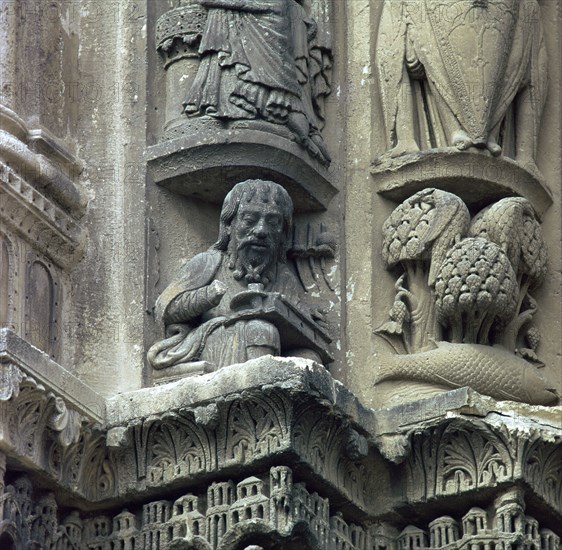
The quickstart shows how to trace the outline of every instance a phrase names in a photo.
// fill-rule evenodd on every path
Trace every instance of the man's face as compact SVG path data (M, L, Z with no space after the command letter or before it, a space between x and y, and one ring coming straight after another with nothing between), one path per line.
M267 264L277 259L283 237L283 216L279 207L274 202L262 202L258 196L249 202L243 200L240 205L236 216L232 224L231 241L236 250L252 267Z

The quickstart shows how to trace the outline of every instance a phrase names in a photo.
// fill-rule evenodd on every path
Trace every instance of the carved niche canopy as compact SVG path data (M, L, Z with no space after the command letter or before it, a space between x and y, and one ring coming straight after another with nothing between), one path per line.
M331 90L331 0L316 0L306 9L297 0L268 0L254 3L241 0L190 0L162 15L157 24L156 45L162 57L166 74L166 119L160 142L148 148L148 165L154 181L176 192L219 203L236 181L258 177L270 179L284 185L294 198L300 210L324 210L336 192L329 168L331 159L322 135L325 114L324 103Z

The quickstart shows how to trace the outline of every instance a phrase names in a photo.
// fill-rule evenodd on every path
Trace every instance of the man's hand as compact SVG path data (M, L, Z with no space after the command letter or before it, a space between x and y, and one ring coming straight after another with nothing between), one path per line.
M218 305L222 298L226 292L227 288L225 284L218 280L214 280L207 288L207 297L210 303L214 306Z

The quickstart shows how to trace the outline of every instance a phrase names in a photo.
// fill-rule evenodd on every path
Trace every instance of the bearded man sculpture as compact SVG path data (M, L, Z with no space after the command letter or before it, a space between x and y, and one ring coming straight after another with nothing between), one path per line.
M207 371L270 354L300 355L321 361L327 357L318 341L328 342L329 338L318 324L324 321L322 312L299 299L302 291L297 279L286 263L286 255L292 228L293 204L287 192L277 183L259 180L248 180L234 186L225 199L221 213L218 241L207 251L196 256L183 266L178 277L163 291L156 304L156 314L166 327L166 338L152 346L148 353L148 361L156 370L203 361L209 364Z

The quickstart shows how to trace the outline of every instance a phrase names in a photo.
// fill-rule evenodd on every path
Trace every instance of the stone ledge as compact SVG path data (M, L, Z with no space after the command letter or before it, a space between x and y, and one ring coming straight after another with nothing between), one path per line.
M115 469L107 448L102 422L105 416L105 400L42 352L6 329L1 329L0 334L0 451L6 454L10 465L16 469L32 472L41 483L83 502L91 502L114 497L116 488Z
M467 387L443 393L437 396L393 407L375 410L376 430L375 440L382 454L390 461L400 463L409 453L409 439L413 434L428 430L454 419L473 421L480 420L493 428L505 427L515 432L520 431L523 435L532 432L539 434L547 442L562 443L562 406L551 407L535 406L509 401L497 401L490 397L484 396Z
M520 196L529 200L541 218L553 201L551 192L540 174L528 170L508 157L494 157L484 154L467 151L463 152L451 148L433 150L410 154L395 158L382 158L375 163L371 171L378 193L392 200L401 201L425 188L438 188L452 193L458 196L472 209L478 210L499 199L510 196Z
M203 406L210 402L245 392L273 387L277 387L291 394L305 394L338 409L340 415L361 426L367 431L373 432L375 419L373 411L362 406L352 392L332 377L326 368L310 360L267 356L262 358L249 361L243 364L232 365L202 376L189 377L171 383L121 394L107 400L107 427L110 428L142 418L156 416L186 407Z
M81 414L98 423L103 423L105 416L105 402L104 398L91 389L63 367L50 358L47 354L36 348L18 336L10 329L2 328L0 332L0 365L12 364L46 388L47 391L54 392Z
M308 158L308 154L298 145L286 138L267 132L251 129L214 129L203 130L148 147L148 167L154 182L177 193L195 197L219 205L235 183L248 179L268 179L284 186L293 200L296 212L325 210L337 192L330 179L330 172L318 162Z
M430 517L437 505L443 508L460 506L468 496L475 502L486 501L506 488L515 485L522 486L535 514L537 510L554 526L562 521L562 407L533 406L511 402L499 402L479 394L468 388L462 388L435 397L391 408L376 411L377 426L376 443L384 457L397 464L403 484L402 491L392 508L399 509L417 504L419 513Z
M341 384L335 381L324 367L306 359L266 357L230 366L213 373L120 395L108 400L108 442L113 447L117 464L119 498L133 500L161 495L170 490L186 490L221 476L245 476L283 463L308 479L312 488L322 489L328 497L334 496L343 509L349 508L361 516L372 515L376 505L370 497L377 487L390 485L382 460L367 438L374 428L373 411L362 407L356 398Z

